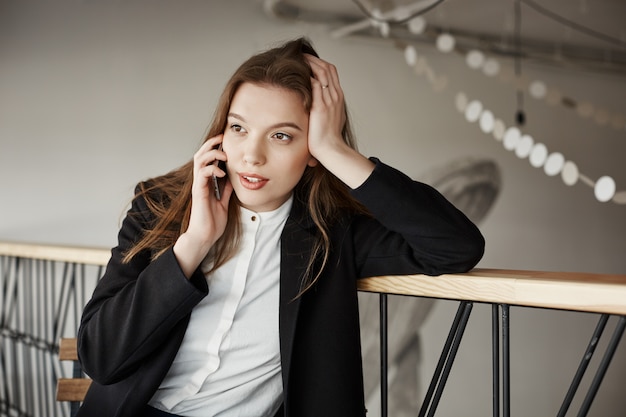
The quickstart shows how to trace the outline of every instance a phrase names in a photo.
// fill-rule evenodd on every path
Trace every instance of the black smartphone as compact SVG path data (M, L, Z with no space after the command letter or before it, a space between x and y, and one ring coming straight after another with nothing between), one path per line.
M226 176L220 178L214 175L212 177L214 192L215 196L217 200L221 200L222 195L224 188L226 180ZM217 166L226 173L226 165L224 161L220 160L216 160ZM218 149L221 150L223 145L221 143Z
M214 175L212 177L215 196L217 200L221 200L221 198L224 188L226 180L226 176L222 177L221 178ZM225 162L220 160L217 166L225 172L226 172L226 169Z

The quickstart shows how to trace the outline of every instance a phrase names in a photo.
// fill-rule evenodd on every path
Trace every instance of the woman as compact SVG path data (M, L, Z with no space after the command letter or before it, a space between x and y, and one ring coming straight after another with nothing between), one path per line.
M480 260L485 243L479 231L466 217L429 186L417 182L377 160L361 156L353 142L336 67L320 59L308 41L300 38L247 59L233 75L222 94L207 137L191 162L167 174L140 184L105 272L83 314L79 332L79 357L86 372L94 381L78 414L82 416L365 416L359 332L356 280L366 276L423 273L431 275L468 271ZM214 194L212 177L226 179L220 198Z

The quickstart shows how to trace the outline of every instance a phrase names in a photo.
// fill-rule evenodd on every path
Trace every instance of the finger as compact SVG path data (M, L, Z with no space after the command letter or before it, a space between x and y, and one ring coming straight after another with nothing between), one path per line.
M343 93L339 81L338 71L334 65L315 57L311 56L308 60L315 78L320 82L322 92L324 97L330 96L331 99L335 101L343 99Z
M328 73L328 68L327 68L329 64L322 60L313 56L310 55L306 56L307 60L315 78L319 81L324 89L330 87L329 83L330 77Z
M198 152L207 152L213 149L218 149L223 140L223 134L220 134L213 137L206 139L204 143L202 144L198 150Z
M226 208L227 206L233 191L233 187L232 184L229 179L226 179L226 180L220 201Z
M221 142L218 142L218 146L216 149L213 145L217 142L212 141L206 141L194 155L194 164L197 168L211 164L215 164L217 160L223 161L227 161L227 156L225 152L221 148Z
M214 151L207 151L199 150L194 156L194 169L196 172L210 166L213 166L216 160L216 157Z
M312 107L316 107L316 103L322 103L327 104L324 97L324 93L323 91L324 89L321 83L321 82L314 78L311 78L311 82L313 98L313 102Z
M340 83L339 79L339 75L337 69L333 64L329 69L330 80L329 85L333 85L333 90L332 88L331 92L337 94L337 96L342 96L343 94Z

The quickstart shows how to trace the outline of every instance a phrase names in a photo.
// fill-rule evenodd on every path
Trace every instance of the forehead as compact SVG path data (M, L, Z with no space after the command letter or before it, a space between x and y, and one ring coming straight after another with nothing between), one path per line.
M243 116L246 120L251 122L273 124L280 122L292 122L301 124L308 121L308 112L306 112L303 100L297 92L278 87L264 84L260 85L249 83L244 83L239 87L232 100L230 108L230 112Z

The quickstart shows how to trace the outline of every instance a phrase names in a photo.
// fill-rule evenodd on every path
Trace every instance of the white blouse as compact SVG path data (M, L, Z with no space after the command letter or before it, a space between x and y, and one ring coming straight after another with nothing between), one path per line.
M282 402L282 386L278 321L279 301L280 255L280 237L292 205L292 198L272 212L257 213L241 208L243 237L238 253L221 267L206 277L210 292L194 309L182 344L168 373L150 402L151 406L172 413L190 417L213 416L217 417L254 416L273 416ZM203 262L202 271L210 270L210 264Z

